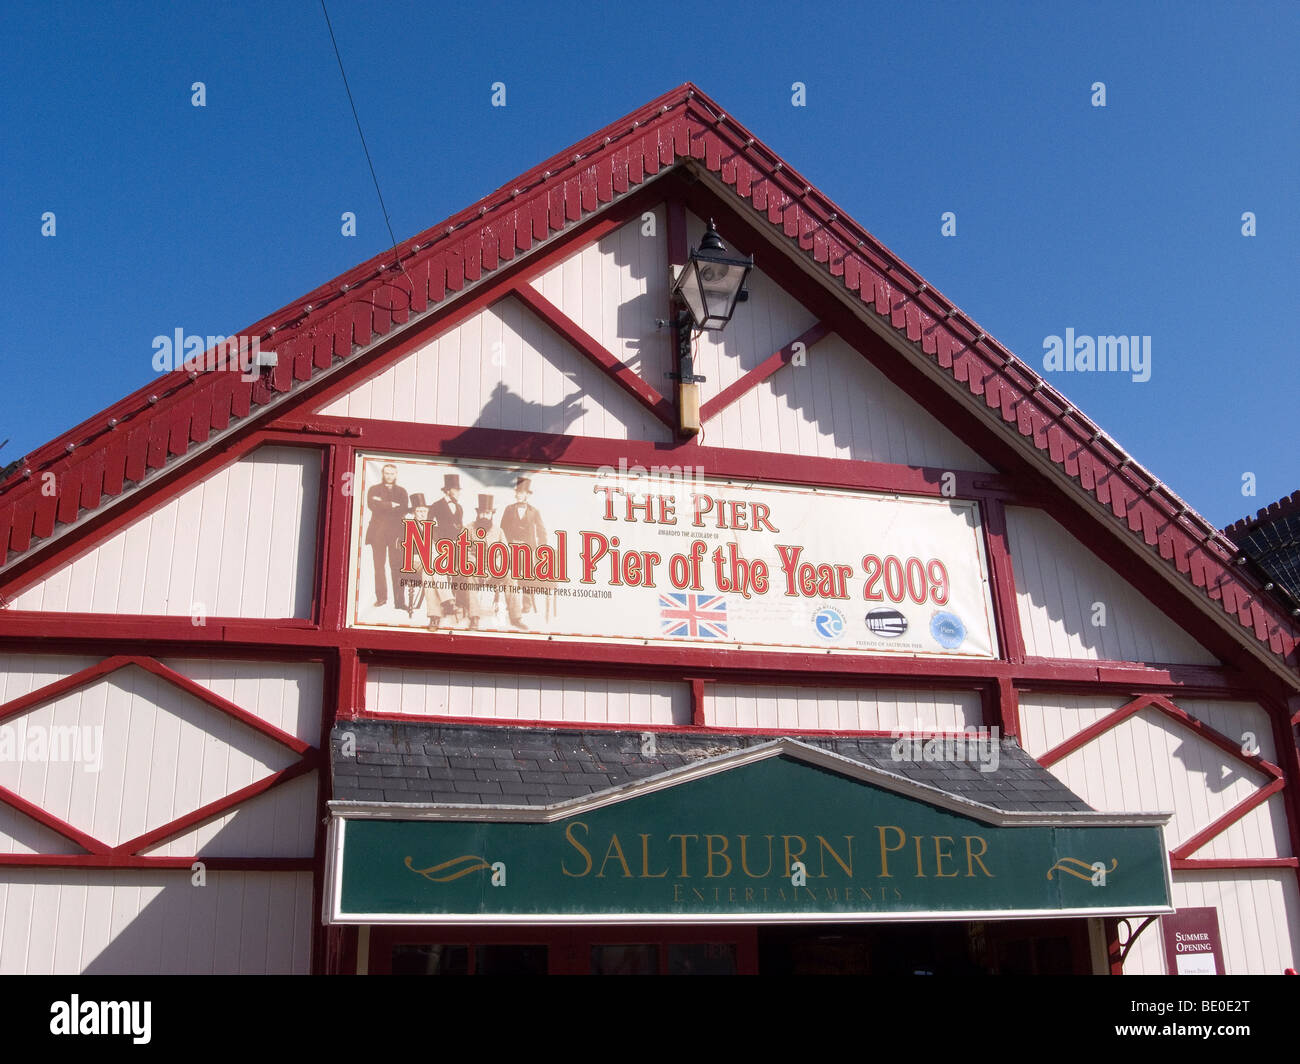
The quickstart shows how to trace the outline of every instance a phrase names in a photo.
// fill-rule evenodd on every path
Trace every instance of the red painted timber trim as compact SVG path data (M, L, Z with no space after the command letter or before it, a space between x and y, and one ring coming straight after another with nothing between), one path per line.
M313 843L313 873L312 912L318 914L323 911L323 894L326 877L326 862L330 859L327 846L329 814L328 802L332 796L332 752L329 746L329 738L334 723L338 720L343 686L341 661L346 652L340 651L330 663L326 671L316 746L320 753L319 761L325 770L317 773L316 822ZM313 929L310 953L310 970L312 974L323 974L329 966L331 939L322 919L314 919L312 925Z
M1287 710L1286 693L1284 692L1280 700L1263 693L1259 700L1266 710L1271 710L1270 715L1278 758L1289 785L1284 792L1290 841L1293 854L1300 855L1300 739L1295 730L1294 721L1288 721L1286 715ZM1297 888L1300 889L1300 866L1296 871Z
M1239 595L1256 596L1224 554L1227 549L1194 530L1190 510L1179 515L1152 480L1142 480L1139 469L1095 432L1100 432L1033 372L956 313L952 318L932 287L918 298L899 287L898 274L910 272L882 248L879 267L862 267L861 299L880 317L888 317L895 332L903 332L907 306L925 305L920 323L907 318L907 338L921 341L925 354L938 355L940 367L967 389L999 409L999 418L1042 452L1068 454L1063 470L1112 512L1102 516L1073 498L1062 508L1086 517L1087 531L1079 537L1095 552L1123 552L1118 568L1158 606L1225 661L1240 657L1250 670L1257 669L1236 640L1198 613L1188 617L1185 595L1118 547L1118 539L1144 530L1164 561L1175 561L1180 572L1213 599L1221 599L1216 579L1234 589L1232 603L1220 602L1256 638L1263 638L1233 607ZM1015 470L1045 498L1062 498L1060 490L984 418L959 402L881 338L865 329L853 312L772 245L773 232L756 228L754 216L733 211L703 182L682 186L681 194L693 211L712 211L738 246L752 248L758 266L824 321L890 380L937 417L967 444L1005 472ZM1251 601L1274 622L1263 641L1294 669L1300 630L1274 603ZM1150 517L1150 527L1125 521L1127 508ZM1095 543L1098 524L1110 532L1104 547ZM780 201L793 209L801 197L791 195ZM915 288L922 282L917 275L903 286ZM1187 557L1198 561L1188 578Z
M1002 655L1011 662L1025 661L1025 647L1020 622L1013 565L1007 537L1005 506L1000 498L987 499L982 505L984 545L990 569L991 590Z
M701 727L706 724L705 680L697 678L689 680L691 699L691 713L692 725Z
M1300 867L1300 857L1255 858L1205 859L1177 858L1171 856L1170 864L1173 870L1243 869L1287 867L1294 868Z
M1265 760L1260 755L1248 755L1243 753L1240 742L1235 742L1230 738L1184 711L1165 697L1155 696L1152 700L1152 707L1181 722L1201 738L1218 747L1239 761L1276 779L1282 779L1283 773L1279 766Z
M105 844L40 808L9 789L0 786L0 802L8 805L93 854L107 854L111 849Z
M700 413L701 423L711 419L792 361L796 344L802 344L808 350L831 332L823 322L817 322L797 338L780 349L718 394L702 404Z
M573 436L447 425L424 425L387 421L366 421L364 450L520 462L565 464L598 469L626 458L629 464L703 466L704 475L941 497L943 473L953 472L955 497L980 500L995 495L1023 498L1013 479L992 473L909 466L700 446L692 442L672 443ZM349 424L346 419L316 415L314 421L327 424ZM290 427L297 423L288 417L279 424Z
M921 278L695 87L686 83L520 177L509 193L504 189L396 249L388 250L244 331L268 339L278 330L282 367L251 386L227 373L206 374L193 381L179 372L154 383L29 456L30 467L55 471L70 488L93 498L96 487L85 479L104 469L102 488L120 487L110 429L130 436L124 462L133 480L208 430L192 421L202 407L195 389L211 392L210 427L219 427L277 396L297 368L310 372L303 345L312 347L311 366L324 366L406 314L394 313L389 271L395 260L407 260L403 273L427 281L428 292L410 292L412 305L424 305L496 266L512 231L521 252L571 221L609 201L624 184L614 173L606 184L602 168L623 157L630 186L689 156L749 202L740 208L784 254L804 255L870 308L998 414L1006 427L980 416L993 448L1008 454L1007 429L1014 429L1112 512L1109 526L1135 532L1277 655L1294 666L1300 629L1230 565L1232 545L1127 458L1040 377L985 334ZM69 501L46 504L16 474L1 486L0 508L13 551L26 551L33 534L46 535L59 513L74 509ZM692 203L717 195L712 175L694 185L675 179Z
M331 495L330 488L333 472L333 447L323 446L318 449L319 461L319 475L316 514L316 529L313 541L314 577L312 584L312 597L308 611L308 618L318 625L324 609L325 579L326 568L322 565L328 529Z
M638 402L669 427L675 427L675 412L671 404L656 390L627 365L619 360L531 285L525 282L516 282L511 289L512 294L562 338L587 358Z
M1285 781L1281 779L1275 779L1246 799L1234 806L1209 825L1175 848L1170 851L1171 858L1186 858L1233 823L1283 789Z
M453 727L481 727L485 725L505 727L570 731L591 731L737 735L751 735L798 738L802 736L851 736L857 738L899 738L899 730L828 728L761 728L742 726L725 726L695 718L693 708L693 722L688 725L669 725L651 722L609 722L483 717L450 716L367 711L360 714L357 719L391 721ZM922 729L926 738L970 739L968 732ZM707 681L695 681L703 685Z
M679 196L669 196L665 203L666 227L666 241L668 264L672 267L680 267L686 263L688 256L688 243L685 205Z
M309 383L277 410L265 424L273 428L286 419L293 425L308 423L328 427L328 431L336 432L335 419L313 416L308 411L322 406L417 348L423 346L485 308L509 296L517 283L528 283L584 247L617 230L648 208L662 202L663 194L656 182L576 226L542 249L498 270L490 281L484 283L472 293L440 309L416 329L385 339L363 355L352 358L346 369ZM357 429L356 422L342 419L343 428Z
M625 675L633 668L653 677L667 671L698 673L706 669L711 680L741 683L805 683L811 674L820 685L850 685L879 680L903 687L960 686L975 690L985 681L1007 676L1020 688L1067 693L1113 691L1128 694L1137 689L1222 699L1258 697L1230 670L1199 666L1140 666L1061 659L1035 659L1021 664L995 660L889 658L715 650L708 648L641 647L593 643L542 643L507 637L474 639L447 634L433 641L426 632L394 632L359 629L322 630L311 627L277 627L277 622L265 622L261 628L210 621L203 630L177 624L175 618L58 615L58 637L48 634L52 615L0 610L0 647L20 652L88 654L116 645L162 657L177 655L265 660L325 660L340 647L390 660L393 664L497 669L513 667L524 673L556 671L576 675ZM537 658L539 646L545 646L546 659Z
M1154 696L1144 695L1135 698L1036 758L1041 766L1049 767L1075 751L1093 739L1114 727L1126 719L1152 703Z
M199 826L222 815L243 802L300 776L318 767L318 757L308 756L284 769L267 776L225 796L112 848L112 852L138 855L138 851L161 843L174 836Z
M211 690L155 660L147 657L132 657L123 662L122 668L127 664L132 664L154 674L267 737L285 746L300 756L313 750L312 746L225 699Z
M230 464L246 456L264 442L265 436L250 429L248 433L231 439L173 471L163 472L132 496L129 505L113 505L100 514L84 518L74 535L65 536L45 550L24 559L6 571L0 581L0 593L9 598L108 539L115 533L139 520L149 512ZM297 438L273 441L283 445L316 448L310 441ZM311 623L303 619L290 619L282 623Z
M1021 729L1019 713L1019 693L1012 678L1008 676L999 676L996 680L990 707L994 712L994 716L989 716L986 711L985 724L995 724L999 726L1004 737L1011 737L1019 740Z
M340 648L338 657L339 683L337 700L334 706L336 720L353 720L363 712L365 699L365 664L360 660L356 648Z
M84 686L133 662L130 656L114 656L106 659L64 678L45 685L0 706L0 720L13 716ZM37 614L47 627L49 623L49 615Z
M70 867L100 869L173 869L190 871L194 862L202 862L208 871L296 871L309 872L313 870L312 858L247 858L204 856L178 857L145 857L129 854L111 853L80 855L43 854L0 854L0 866L41 867Z
M1104 919L1107 945L1107 953L1110 975L1123 975L1123 963L1124 955L1119 940L1119 918L1110 917Z
M351 516L351 487L355 464L355 449L349 445L336 445L328 448L327 494L322 497L324 521L319 544L318 582L322 585L322 608L316 619L324 629L334 629L344 627L346 612L346 575L349 565L349 528ZM345 494L345 484L350 487Z

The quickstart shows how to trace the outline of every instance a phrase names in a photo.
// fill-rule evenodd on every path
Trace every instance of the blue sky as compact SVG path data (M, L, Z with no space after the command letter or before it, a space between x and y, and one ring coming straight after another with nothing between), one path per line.
M1200 512L1220 526L1300 487L1296 440L1300 134L1299 4L1053 4L809 5L634 5L330 3L330 12L394 229L402 239L457 211L543 159L681 82L692 79L1008 347L1040 369L1045 337L1062 334L1151 336L1151 379L1140 383L1121 373L1052 374L1051 381ZM149 381L156 334L232 334L389 244L318 2L215 5L61 4L6 8L0 258L5 284L3 383L10 400L0 420L3 466ZM339 215L356 211L357 236L341 236ZM506 83L507 107L491 107L491 84ZM940 236L943 212L957 214L957 236ZM793 82L806 83L807 107L791 106ZM56 236L41 236L42 212L56 212ZM206 84L206 107L191 106L193 82ZM1255 212L1257 236L1241 235L1244 211ZM1095 81L1106 83L1106 107L1091 106ZM1242 496L1243 473L1255 474L1257 496Z

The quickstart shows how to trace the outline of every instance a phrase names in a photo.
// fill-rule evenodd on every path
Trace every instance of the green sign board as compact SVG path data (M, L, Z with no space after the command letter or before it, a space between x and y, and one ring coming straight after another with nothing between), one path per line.
M337 837L332 919L344 922L504 921L529 917L554 920L689 920L799 918L842 919L1171 911L1162 829L1158 823L1099 824L1100 814L1037 816L1031 821L987 811L996 824L784 755L767 757L604 805L592 804L549 822L343 817Z

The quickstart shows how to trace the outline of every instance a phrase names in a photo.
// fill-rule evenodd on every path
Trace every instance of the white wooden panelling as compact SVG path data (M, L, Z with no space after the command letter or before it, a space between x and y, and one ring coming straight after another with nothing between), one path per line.
M143 516L17 595L11 604L14 609L34 611L242 617L307 617L311 606L315 569L320 452L312 449L266 446L222 469Z
M0 653L0 706L93 665L97 659L86 657ZM0 803L0 854L27 853L82 853L82 848L7 805ZM0 743L7 738L16 744L20 733L12 720L0 721Z
M808 351L806 365L785 367L731 404L703 425L708 444L715 446L945 469L988 471L990 467L946 428L832 333Z
M4 803L0 803L0 854L79 854L84 853L81 847Z
M1019 615L1027 653L1032 656L1159 663L1217 664L1215 657L1043 511L1035 508L1007 507L1008 536L1014 571ZM1094 603L1105 604L1104 625L1093 625Z
M616 357L630 367L663 395L672 384L664 375L672 369L671 331L657 327L656 320L665 318L669 288L665 212L662 205L653 209L653 235L642 235L646 225L641 215L597 241L587 245L532 280L533 286Z
M448 670L428 670L375 667L367 670L366 703L367 711L415 716L442 716L651 725L690 724L691 717L689 686L683 683L657 683L631 679L510 674Z
M323 700L323 669L319 663L300 662L199 659L164 659L162 663L205 687L217 695L285 732L314 746L320 741Z
M1166 841L1171 850L1260 789L1269 780L1264 774L1246 766L1168 716L1148 706L1097 737L1051 767L1053 774L1095 809L1118 812L1172 811L1175 815L1166 828ZM1020 716L1026 750L1036 758L1124 703L1116 699L1024 693L1020 700ZM1292 856L1282 796L1278 793L1189 855L1197 859ZM1268 720L1261 707L1245 703L1188 700L1179 707L1232 739L1252 730L1265 759L1272 760L1274 752Z
M0 867L0 974L305 974L309 969L310 942L314 919L311 872L256 872L208 871L205 887L192 886L189 871L50 869Z
M977 691L859 689L824 687L717 685L705 685L704 713L706 725L743 728L860 730L873 731L958 731L982 725L982 709Z
M1225 970L1228 975L1261 974L1277 975L1300 962L1300 897L1293 869L1243 869L1206 872L1173 872L1173 895L1175 907L1215 907L1218 911L1219 930L1225 957ZM1159 921L1140 935L1125 963L1125 974L1166 974L1166 964ZM1250 1022L1246 1017L1234 1021L1229 1013L1222 1022Z
M98 663L102 658L87 656L45 655L22 653L0 653L0 707L5 704Z
M111 844L123 842L241 788L297 760L293 752L153 674L132 665L8 720L25 749L34 729L75 729L90 742L80 759L0 762L0 784L99 840Z
M989 471L991 467L938 421L881 374L834 333L806 351L806 365L788 365L704 424L703 443L729 448L951 469ZM715 396L798 337L816 322L816 317L761 271L755 268L747 281L751 299L740 305L725 330L703 333L697 341L696 372L709 378L701 387L702 403ZM694 246L704 233L704 222L688 213L688 233Z
M459 324L323 406L319 413L346 417L624 439L668 440L669 428L519 302L510 297Z
M314 853L316 819L317 777L315 773L308 773L240 804L231 812L144 852L150 856L267 857L311 857Z

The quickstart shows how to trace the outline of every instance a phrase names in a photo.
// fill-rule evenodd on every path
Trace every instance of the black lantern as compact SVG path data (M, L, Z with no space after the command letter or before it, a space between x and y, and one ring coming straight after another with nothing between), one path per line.
M712 219L698 249L692 249L687 263L680 272L674 284L672 294L685 304L698 330L721 330L733 316L736 303L744 299L744 283L754 263L752 257L741 257L729 253L721 241Z

